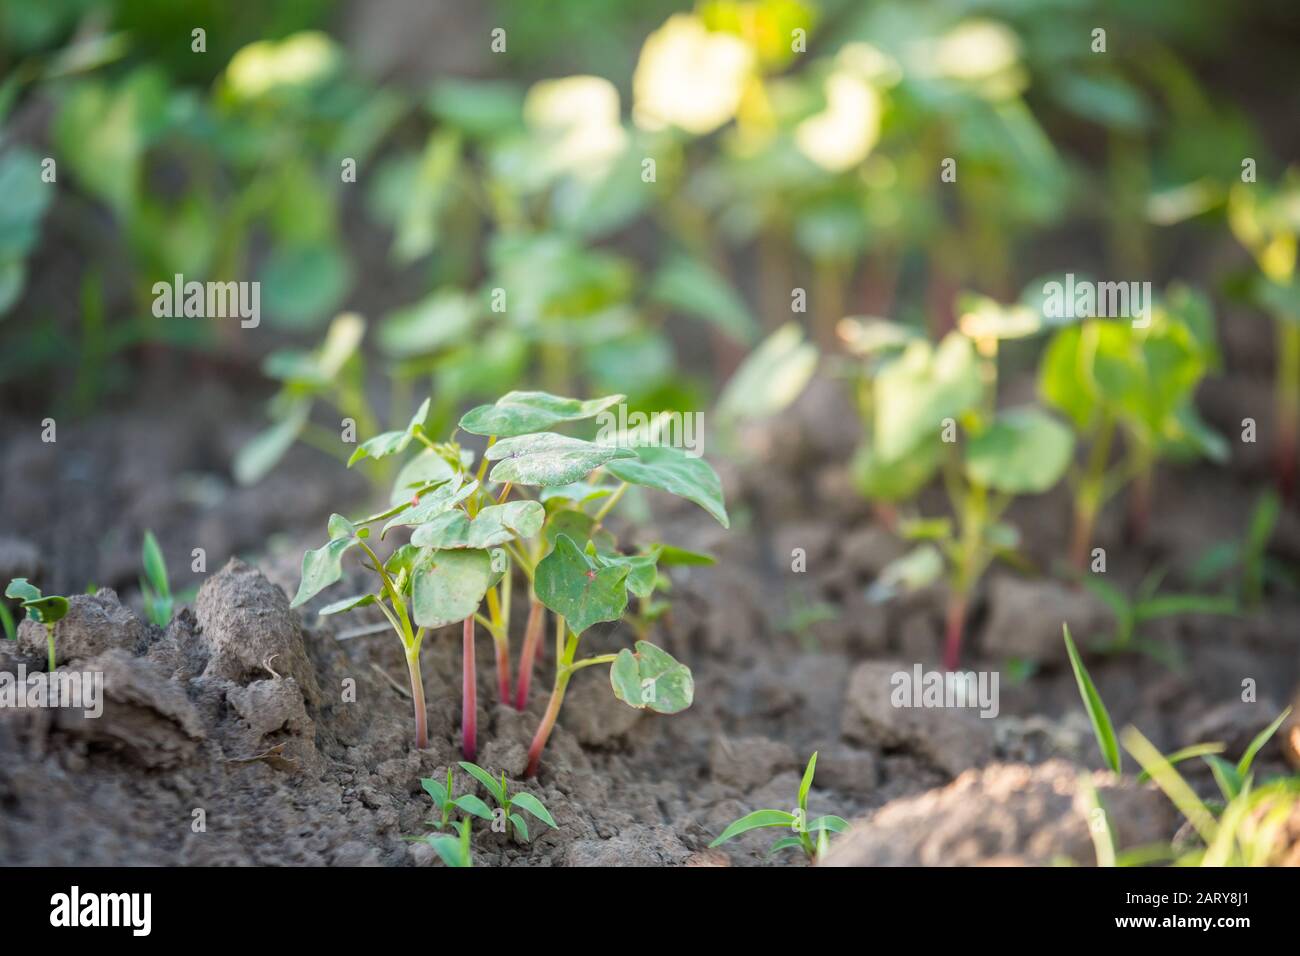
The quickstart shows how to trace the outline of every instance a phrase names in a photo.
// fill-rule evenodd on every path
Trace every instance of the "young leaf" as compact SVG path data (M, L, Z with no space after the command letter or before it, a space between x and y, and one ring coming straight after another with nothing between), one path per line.
M439 835L429 835L425 839L447 866L458 868L470 867L472 863L467 852L463 848L462 838L445 834Z
M146 531L142 551L142 558L146 579L159 597L165 598L170 597L170 592L166 566L159 545L152 531Z
M636 653L625 648L620 651L610 670L610 680L616 697L636 709L648 708L656 713L671 714L679 712L692 705L694 691L693 678L689 669L657 647L645 641L636 641Z
M814 776L818 752L814 751L807 764L798 792L797 802L800 809L804 811L805 819L807 810L807 798Z
M612 395L587 401L561 397L538 391L512 391L501 397L495 404L479 406L466 413L459 422L459 429L473 434L506 438L542 431L560 423L590 418L625 399L625 395Z
M1205 743L1190 746L1181 749L1169 755L1165 759L1171 765L1175 765L1186 760L1201 756L1212 755L1220 753L1225 749L1225 745L1221 743ZM1144 771L1136 777L1139 784L1144 783L1150 779L1148 772Z
M1121 763L1117 740L1110 717L1088 673L1081 660L1072 638L1067 624L1063 624L1063 632L1068 654L1078 687L1092 726L1103 758L1108 767L1116 773L1121 772Z
M579 635L596 622L620 620L627 606L626 579L628 567L601 567L590 558L566 535L560 534L552 551L538 565L535 572L534 585L536 596L546 607L566 618L568 629Z
M477 480L462 484L459 474L450 481L435 487L433 491L422 495L414 506L397 514L386 523L381 534L382 538L394 527L420 525L453 508L460 502L471 496L478 486Z
M300 586L290 607L299 607L322 590L336 582L342 577L342 556L360 540L355 526L340 514L332 514L328 526L330 541L320 548L304 553Z
M69 609L69 602L67 598L59 596L46 596L36 599L23 602L23 606L32 620L42 624L53 624L65 617Z
M1002 412L988 428L970 440L965 451L965 470L972 481L987 488L1011 494L1041 493L1047 491L1061 479L1073 456L1074 440L1071 430L1043 412L1031 408Z
M735 821L725 828L722 834L709 844L710 849L716 847L747 832L760 828L777 827L791 827L795 821L794 815L784 811L774 810L757 810Z
M458 509L453 509L437 515L430 520L417 526L411 536L410 543L420 548L449 549L470 547L470 519L466 513Z
M492 482L511 482L516 484L549 486L570 484L583 478L599 467L614 459L635 458L634 453L627 449L598 444L550 432L540 432L500 440L485 451L485 459L497 462L489 476Z
M424 790L428 793L433 800L437 808L441 810L448 800L448 794L446 788L441 782L431 778L421 778L419 782Z
M368 456L375 459L379 459L405 451L415 436L417 431L424 423L427 417L431 399L425 398L408 424L404 431L391 431L380 434L364 442L356 449L347 462L347 467Z
M303 399L296 402L285 415L265 430L254 437L239 449L232 464L232 471L237 483L243 486L254 485L270 472L298 438L307 422L311 400Z
M753 338L757 326L744 301L724 277L695 259L682 255L676 255L660 268L651 284L650 295L653 300L663 305L716 325L739 343L748 344Z
M767 855L770 856L778 851L790 848L795 848L802 849L802 841L800 837L796 836L785 836L775 841L769 849Z
M539 502L527 500L520 500L483 508L476 516L470 526L468 537L470 548L492 548L517 538L524 539L532 538L540 531L545 518L545 509Z
M526 822L520 814L514 813L509 814L509 820L515 828L517 833L526 843L529 839L529 834Z
M524 810L551 828L559 829L551 815L537 798L528 793L518 793L511 800L512 806Z
M1210 766L1212 773L1225 801L1232 801L1241 791L1244 777L1228 762L1217 756L1206 754L1202 759Z
M432 554L428 563L415 571L413 587L413 614L417 625L428 628L436 628L465 619L475 612L489 587L492 575L491 560L487 551L462 549L437 551Z
M1243 777L1248 773L1255 758L1261 749L1276 732L1291 713L1291 708L1287 707L1271 724L1254 737L1243 755L1236 768L1238 775Z
M633 555L593 555L598 563L607 567L614 566L622 566L629 569L625 584L629 592L639 598L647 598L653 593L658 576L657 567L658 553L653 551L649 553ZM589 546L589 553L595 550L593 546Z
M910 343L899 357L882 368L876 379L873 435L876 450L885 460L894 461L901 459L924 441L939 435L944 418L958 419L980 401L982 389L975 352L969 339L958 333L950 333L936 349L923 339Z
M10 581L5 590L5 597L18 600L24 602L38 600L42 597L42 592L25 578L15 578Z
M806 829L809 833L824 831L840 833L845 832L850 828L850 824L843 818L836 815L825 815L815 818L807 824Z
M752 351L727 382L716 406L718 415L727 419L752 420L772 416L785 409L803 392L816 368L818 357L818 349L804 340L803 331L797 323L789 322L773 333Z
M725 528L729 527L729 519L727 514L720 480L712 467L703 458L689 456L683 450L671 447L643 446L634 449L635 455L629 458L610 461L606 466L606 470L620 480L664 491L691 501L704 509Z
M459 766L485 787L494 798L500 806L504 806L507 802L507 795L504 785L485 770L477 765L466 761L459 761Z
M326 605L318 611L318 615L326 616L344 612L359 607L373 605L378 600L374 594L366 594L342 599Z
M452 802L457 808L476 817L490 821L494 818L491 810L478 796L467 794L455 798Z

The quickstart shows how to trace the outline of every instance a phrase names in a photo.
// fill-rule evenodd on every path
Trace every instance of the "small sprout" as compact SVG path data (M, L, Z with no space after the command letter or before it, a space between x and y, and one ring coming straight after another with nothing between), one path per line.
M447 866L458 868L473 867L473 859L470 850L471 823L466 817L455 824L457 835L437 834L429 834L424 839L434 850Z
M146 531L142 551L142 558L144 574L140 581L146 616L156 626L164 628L170 623L173 611L174 602L170 587L165 563L158 543L152 531Z
M1100 578L1090 578L1085 581L1086 587L1108 606L1116 620L1116 631L1101 650L1111 653L1121 653L1136 649L1155 659L1177 666L1182 661L1170 651L1144 637L1140 632L1143 625L1154 620L1183 614L1236 615L1239 610L1236 600L1229 596L1188 593L1161 593L1159 589L1164 577L1164 569L1156 569L1144 578L1131 599L1117 588Z
M514 838L527 842L530 838L526 820L514 808L525 811L552 829L558 829L554 820L541 801L531 794L522 792L509 795L504 771L498 780L485 770L473 763L462 761L458 765L485 787L513 829ZM493 820L493 813L484 806L487 820Z
M453 796L453 768L448 767L445 784L431 778L421 778L420 782L422 787L434 801L435 807L440 812L440 820L432 821L438 830L447 826L451 813L457 810L488 821L492 821L492 813L479 797L469 794Z
M56 668L56 660L54 638L56 623L68 614L69 602L67 598L60 596L44 596L38 588L28 582L26 578L17 578L10 581L5 592L5 597L18 600L27 613L28 618L44 626L47 633L48 659L48 670L52 673Z
M1068 624L1063 624L1063 633L1069 659L1103 759L1109 769L1117 773L1121 772L1121 759L1112 721L1080 657L1070 634Z
M818 752L814 752L807 765L799 788L796 813L770 809L755 811L731 823L709 846L714 848L754 829L779 827L791 829L794 834L778 838L769 849L769 855L780 850L791 848L801 848L810 862L816 863L822 858L829 843L828 832L844 833L849 827L849 823L840 816L826 815L809 820L807 798L813 779Z

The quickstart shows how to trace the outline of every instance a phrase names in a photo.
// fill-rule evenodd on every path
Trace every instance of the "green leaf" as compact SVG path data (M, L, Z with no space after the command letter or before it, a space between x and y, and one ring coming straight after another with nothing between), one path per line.
M1165 759L1171 766L1196 757L1218 754L1225 750L1225 745L1221 743L1204 743L1183 748L1169 755ZM1150 778L1149 772L1143 771L1137 776L1137 784L1146 783Z
M524 810L551 828L559 829L551 815L536 797L528 793L518 793L513 797L511 802L512 806Z
M1243 783L1243 777L1232 764L1215 755L1203 755L1202 759L1210 766L1212 773L1225 801L1230 801L1236 798L1241 791Z
M380 459L405 451L415 437L417 431L424 423L427 417L431 399L426 397L419 407L405 430L384 432L362 443L353 453L347 463L348 468L366 456L376 459Z
M757 829L775 827L791 827L795 821L796 817L788 812L768 809L755 811L735 821L725 828L722 834L709 844L709 848L714 848L747 832Z
M717 559L712 555L701 552L696 552L670 545L662 544L657 544L652 546L659 554L659 564L666 567L675 566L711 566L717 564Z
M940 578L944 570L944 559L939 549L929 542L915 548L903 556L892 561L882 569L876 580L867 588L866 598L873 603L881 603L901 594L909 594L928 586Z
M459 428L473 434L507 438L545 430L559 423L587 419L624 400L625 395L612 395L586 401L556 396L541 391L512 391L501 397L495 404L479 406L466 413L460 421Z
M546 607L565 618L569 629L578 636L595 623L621 619L628 601L625 579L628 573L628 567L602 567L585 554L566 534L559 534L554 548L537 566L534 579L535 595Z
M951 333L935 348L923 340L912 341L897 359L884 366L877 375L875 384L874 431L875 450L884 460L899 460L925 440L940 437L945 418L956 420L979 403L983 392L975 352L970 340L958 333Z
M467 761L458 761L459 766L467 773L488 789L499 805L505 806L507 795L503 784L482 768L477 765Z
M427 564L414 572L413 603L415 623L421 627L436 628L462 620L474 614L490 585L492 575L491 560L487 551L460 549L434 551Z
M633 555L616 555L600 554L594 555L598 563L607 567L614 566L624 566L628 568L628 575L625 583L628 591L638 598L648 598L654 591L658 576L657 569L657 552ZM595 547L588 547L589 554Z
M636 641L635 653L625 648L620 651L610 670L610 680L616 697L636 709L649 709L657 713L668 714L678 713L691 705L694 691L693 676L688 668L657 647L645 641Z
M255 484L269 473L298 438L306 424L310 407L309 401L298 401L290 409L286 415L242 446L235 455L232 465L232 471L237 483L244 486Z
M42 596L42 592L25 578L15 578L10 581L5 590L5 597L25 602L39 600Z
M435 291L420 301L392 312L385 316L378 329L377 338L380 349L389 356L401 359L428 355L457 344L470 337L482 308L475 298L460 291L443 289Z
M471 865L468 857L462 848L461 838L445 834L439 835L430 835L424 838L448 867L465 868Z
M792 848L802 849L802 841L800 837L796 836L785 836L774 842L767 852L769 856L782 850Z
M512 813L508 816L510 821L516 829L516 833L525 841L529 841L529 834L526 822L522 816L516 813Z
M374 593L346 598L333 602L321 608L317 613L321 616L326 616L344 612L360 607L372 605L378 602Z
M330 540L320 548L306 552L303 559L300 587L290 607L299 607L322 590L338 581L342 576L342 556L359 541L356 527L339 513L330 516L328 527Z
M732 375L723 390L716 407L719 416L736 420L755 420L775 415L791 405L805 389L817 366L818 349L804 340L803 331L797 323L789 322L778 329L753 350Z
M467 498L478 488L477 481L462 483L462 476L457 475L452 480L437 486L431 491L420 496L418 503L406 510L399 512L386 523L381 534L382 538L395 527L423 524L448 511Z
M527 434L500 440L485 451L485 459L497 462L489 476L491 481L544 486L566 485L581 479L597 468L616 459L631 459L636 455L630 450L609 445L602 445L550 432Z
M455 798L452 802L457 808L476 817L490 821L494 818L492 812L483 800L476 796L468 794Z
M427 522L417 526L411 536L411 543L421 548L450 549L469 547L470 519L464 511L454 509L437 515Z
M1120 754L1118 744L1110 717L1088 673L1081 660L1072 638L1067 624L1063 624L1063 632L1067 650L1076 681L1103 758L1108 767L1116 773L1121 772Z
M431 778L421 778L419 781L422 787L430 796L439 810L447 803L448 795L446 788L441 782Z
M636 457L611 461L605 466L608 472L623 481L663 491L686 499L702 507L726 529L729 525L720 479L712 467L703 458L687 455L683 450L671 447L644 446L633 449Z
M1292 708L1288 707L1266 728L1253 738L1237 766L1237 773L1243 777L1248 773L1257 754L1279 728L1291 713Z
M1011 494L1042 493L1048 490L1060 480L1073 457L1074 440L1072 431L1043 412L1030 408L1000 413L990 426L968 442L965 451L965 470L972 481L987 488Z
M59 596L46 596L31 600L24 601L22 605L26 610L31 619L42 624L53 624L65 617L69 609L69 602L67 598Z
M410 499L414 489L439 482L453 480L457 474L450 463L431 449L427 448L404 464L396 477L390 499L390 505L396 505Z
M170 596L170 592L166 566L159 545L152 531L146 531L142 551L142 558L146 578L156 593L165 598Z
M798 797L797 801L798 805L806 814L807 802L807 798L814 776L818 752L815 751L811 756L807 764L798 792Z
M891 460L884 458L872 444L865 444L859 447L850 464L850 473L857 490L866 498L888 502L909 501L931 480L938 468L943 445L937 433L930 438L921 440L910 451L899 458Z
M679 255L672 258L658 270L652 282L649 294L655 302L715 325L741 344L747 344L753 340L757 326L744 301L724 277L695 259Z
M825 815L814 819L807 824L806 830L810 833L821 831L827 831L839 833L845 832L850 828L850 824L844 818L834 815Z

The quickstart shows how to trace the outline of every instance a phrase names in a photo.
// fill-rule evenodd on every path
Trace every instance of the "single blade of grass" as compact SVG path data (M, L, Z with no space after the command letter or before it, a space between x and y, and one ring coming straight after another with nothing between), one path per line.
M1088 673L1081 660L1072 638L1067 624L1063 624L1063 632L1067 650L1081 696L1093 728L1103 759L1109 768L1117 773L1121 773L1121 757L1112 722L1106 709Z
M1222 753L1227 747L1222 743L1215 742L1194 745L1183 748L1164 758L1172 765L1200 756L1215 755ZM1151 779L1148 772L1144 771L1137 776L1137 783L1142 784Z
M1291 707L1287 707L1270 725L1253 738L1238 764L1236 769L1239 776L1244 776L1249 771L1254 759L1262 748L1275 733L1291 713Z
M1177 771L1141 733L1131 726L1124 734L1124 746L1192 825L1207 845L1213 840L1216 830L1216 822L1212 814Z
M781 826L790 827L795 819L794 815L784 811L772 810L758 810L735 821L726 828L721 835L709 844L710 848L716 847L742 834L755 829Z
M1116 866L1116 852L1113 833L1108 815L1092 782L1090 774L1084 772L1079 775L1079 785L1084 796L1086 812L1085 819L1094 848L1098 867L1112 868Z

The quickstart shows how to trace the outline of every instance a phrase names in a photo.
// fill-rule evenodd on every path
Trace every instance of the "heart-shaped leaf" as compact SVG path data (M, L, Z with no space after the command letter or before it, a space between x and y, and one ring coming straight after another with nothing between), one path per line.
M579 635L595 623L621 619L628 601L625 583L629 570L626 566L602 566L583 552L566 534L560 534L552 551L536 566L534 587L537 598L548 608L566 618L568 629Z
M476 548L489 548L500 545L517 538L526 539L533 537L539 532L545 519L545 508L537 501L521 500L483 508L473 520L469 529L469 546Z
M390 504L396 505L411 498L414 491L426 485L453 479L457 473L449 462L429 448L424 450L405 463L397 475L390 498Z
M25 609L32 620L42 624L53 624L65 617L69 609L69 602L67 598L60 596L46 596L31 600L24 601L21 606Z
M426 419L430 405L431 399L427 397L421 404L405 430L384 432L364 442L356 449L347 462L347 466L351 467L357 461L368 456L375 459L379 459L405 451Z
M965 451L965 469L971 480L988 488L1011 494L1041 493L1047 491L1060 480L1072 458L1074 446L1074 432L1042 411L1028 408L1001 413L988 428L970 440Z
M630 555L609 555L597 554L595 546L589 543L588 554L605 567L627 567L628 573L625 585L628 591L639 598L647 598L653 593L658 576L657 571L657 563L659 555L657 550L642 554Z
M634 453L627 449L593 443L549 432L541 432L500 440L484 453L488 460L497 462L489 476L493 482L511 482L516 484L550 486L570 484L583 478L595 469L613 460L634 458Z
M899 357L882 368L877 375L875 386L874 438L876 451L886 461L898 461L924 440L940 435L945 418L956 419L979 402L982 392L976 356L970 340L957 333L950 333L936 349L922 339L909 344Z
M645 446L634 449L635 457L624 460L612 460L605 467L611 474L623 481L665 491L693 502L703 508L725 528L729 525L720 479L712 467L702 458L687 455L683 450L671 447Z
M612 395L586 401L562 397L539 391L512 391L501 397L495 404L475 407L463 416L459 424L460 429L474 434L507 438L545 430L562 422L583 420L594 416L625 399L625 395Z
M335 513L328 519L329 542L320 548L306 552L303 559L300 587L290 607L299 607L322 590L336 582L342 577L341 558L348 550L359 542L358 528L341 515Z
M462 476L458 475L450 481L435 487L433 491L420 496L418 503L396 515L385 524L380 537L384 537L394 527L420 525L450 510L473 493L479 485L475 480L464 484Z
M490 585L492 575L491 558L486 550L457 549L436 551L414 572L413 599L414 617L417 624L422 627L435 628L462 620L474 614Z
M689 707L693 699L693 676L688 668L654 645L644 641L636 641L634 652L625 648L621 650L611 668L610 679L616 697L636 709L649 709L658 713L671 714L679 712Z

